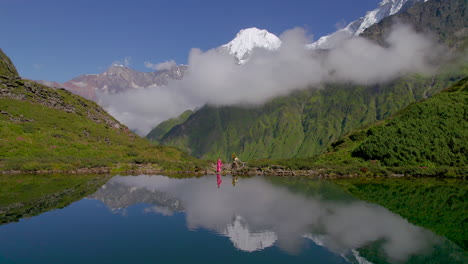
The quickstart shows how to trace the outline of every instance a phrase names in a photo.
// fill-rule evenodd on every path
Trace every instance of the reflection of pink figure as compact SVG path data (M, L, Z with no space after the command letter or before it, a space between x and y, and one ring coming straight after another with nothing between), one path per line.
M217 164L217 172L221 172L221 171L223 164L221 160L222 159L218 159Z
M220 175L221 174L217 174L217 184L219 189L220 187L220 186L222 182Z

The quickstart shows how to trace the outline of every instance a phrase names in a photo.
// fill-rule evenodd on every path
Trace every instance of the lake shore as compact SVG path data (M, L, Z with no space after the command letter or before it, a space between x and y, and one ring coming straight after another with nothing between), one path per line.
M206 168L199 168L197 167L192 170L176 170L164 169L155 164L130 164L124 163L113 166L86 168L45 170L1 170L0 174L6 175L29 174L100 174L123 175L193 175L195 176L220 174L225 175L254 176L270 176L293 177L320 178L371 178L375 177L382 178L422 177L441 177L438 175L427 175L398 173L394 173L386 175L354 173L350 173L344 174L329 168L323 168L303 170L294 170L274 165L267 167L250 167L246 166L237 169L233 169L231 164L224 164L222 172L216 172L216 167L214 163ZM461 177L453 177L465 180L465 176ZM451 177L442 177L445 178L453 178Z

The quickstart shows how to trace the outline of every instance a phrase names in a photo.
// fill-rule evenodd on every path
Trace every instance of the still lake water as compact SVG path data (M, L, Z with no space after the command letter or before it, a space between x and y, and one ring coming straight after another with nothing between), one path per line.
M318 180L290 179L275 177L253 177L247 178L210 175L194 178L175 178L141 175L112 178L96 190L61 209L47 211L47 202L40 202L35 207L43 206L45 211L33 217L23 218L20 212L19 221L0 225L0 263L220 263L461 263L468 263L466 252L452 242L428 230L410 223L405 219L381 206L356 199L332 182ZM63 195L49 195L49 201ZM12 177L19 186L25 182ZM65 193L74 193L67 186Z

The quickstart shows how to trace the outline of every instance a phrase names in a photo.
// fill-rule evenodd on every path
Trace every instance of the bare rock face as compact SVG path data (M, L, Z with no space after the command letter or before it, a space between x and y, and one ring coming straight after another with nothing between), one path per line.
M153 72L139 72L122 65L118 65L114 64L106 71L100 74L88 74L78 76L69 81L62 83L43 81L36 81L40 83L51 87L64 88L76 94L91 100L96 101L99 94L114 94L136 89L142 89L167 85L169 81L182 79L187 69L186 65L175 66L169 69L155 71Z

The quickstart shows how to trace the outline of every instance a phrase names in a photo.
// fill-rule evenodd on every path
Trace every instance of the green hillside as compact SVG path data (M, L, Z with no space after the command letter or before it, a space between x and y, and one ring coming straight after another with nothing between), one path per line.
M468 76L455 85L430 99L410 106L402 111L393 119L382 125L371 128L366 131L366 139L352 152L352 156L370 160L380 160L385 166L394 166L417 165L429 167L434 166L462 166L468 164Z
M146 137L152 141L155 142L159 143L160 139L174 127L184 122L193 114L193 110L188 110L186 111L185 111L180 115L178 117L169 119L161 123L153 129L150 132Z
M0 52L1 61L9 63L1 64L0 87L0 170L7 171L18 170L27 171L50 170L75 170L79 168L104 167L116 167L118 163L125 163L124 169L131 169L133 164L151 163L154 169L184 170L192 168L197 161L177 149L170 147L155 146L133 134L129 129L118 122L95 103L75 95L63 89L53 89L18 77L16 71L6 55Z
M236 107L221 107L205 106L194 113L184 122L169 129L165 127L168 132L159 140L159 144L175 146L198 158L207 159L223 158L228 160L234 152L243 160L261 159L304 158L323 153L331 143L339 139L351 131L389 117L410 104L427 98L449 86L468 73L466 42L466 31L467 23L465 8L454 8L466 0L455 0L448 5L446 1L430 1L409 9L404 15L407 22L413 24L419 31L430 32L442 43L450 46L455 59L447 57L450 62L443 65L436 74L429 76L411 75L386 83L367 86L348 84L325 84L320 87L310 87L304 91L275 99L262 106L248 108ZM389 18L368 29L367 37L377 41L394 25ZM155 128L160 131L160 127Z
M327 84L323 89L316 89L312 88L289 96L278 98L262 106L253 108L231 107L218 107L206 106L196 112L182 125L175 127L160 139L161 144L176 146L187 151L196 158L213 159L220 157L227 160L233 153L237 153L242 160L249 160L263 158L276 159L280 158L307 157L319 154L326 150L329 145L354 129L370 124L388 117L394 114L399 110L414 102L443 89L451 84L461 73L453 74L452 79L442 74L433 78L414 76L401 79L390 83L368 86Z
M353 132L331 144L326 153L319 156L300 159L264 160L258 160L248 163L253 168L259 167L266 168L273 164L289 169L298 170L316 170L328 175L384 176L393 175L435 176L462 177L468 175L468 76L449 88L426 100L412 104L392 117L378 123Z
M0 75L2 76L15 77L19 77L19 76L15 67L8 56L5 55L2 49L0 49Z

